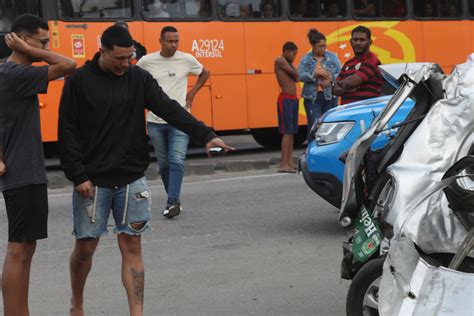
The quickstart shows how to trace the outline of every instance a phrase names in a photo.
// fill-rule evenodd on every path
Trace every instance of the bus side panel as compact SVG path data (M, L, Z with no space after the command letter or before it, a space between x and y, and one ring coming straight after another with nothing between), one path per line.
M57 22L50 22L51 34L51 41L50 48L51 50L73 58L77 61L79 67L84 64L87 59L92 59L100 47L100 41L101 35L105 29L113 24L113 22L65 22L61 21ZM135 40L143 44L143 29L142 22L128 22L130 32Z
M281 56L281 47L285 42L297 37L291 28L296 23L286 22L247 22L244 26L245 40L246 44L245 48L247 81L248 105L248 120L250 128L277 127L277 109L276 104L278 95L280 90L274 72L274 62L276 57Z
M278 123L277 120L277 100L279 92L279 87L274 74L269 74L247 75L247 82L248 104L248 112L249 128L276 127Z
M180 35L179 50L191 54L198 59L211 74L210 78L206 85L210 85L210 90L207 95L205 86L198 94L193 105L193 114L199 119L214 127L216 131L223 130L244 129L248 128L247 117L246 82L242 79L245 73L244 43L243 32L243 23L238 22L234 23L219 22L176 22L172 23L150 22L144 22L144 35L146 46L149 52L158 51L160 47L158 39L162 27L166 25L172 25L176 27ZM196 78L190 78L190 85L194 84Z
M388 37L387 41L391 41L393 48L389 51L390 55L385 58L383 54L381 59L382 63L418 62L437 62L426 57L426 49L424 45L423 22L417 21L403 21L405 22L400 22L392 27L385 36Z
M466 59L467 55L473 50L472 35L472 22L464 20L465 21L429 21L423 22L423 30L425 53L425 57L426 61L430 61L438 63L443 68L446 73L450 73L452 69L456 64L463 63Z

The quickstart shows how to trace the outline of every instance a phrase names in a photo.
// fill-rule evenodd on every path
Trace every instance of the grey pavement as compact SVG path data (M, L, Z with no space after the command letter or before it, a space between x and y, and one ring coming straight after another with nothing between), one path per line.
M185 177L182 198L184 212L173 220L164 219L160 213L166 200L163 187L158 179L150 181L153 202L152 229L143 235L143 251L146 270L145 293L145 315L343 315L348 282L340 280L341 243L345 236L337 220L337 210L320 199L305 184L300 174L278 174L272 169L241 172L225 172L201 176L192 175ZM68 268L68 258L74 243L71 233L71 197L70 188L50 190L49 238L39 242L31 271L30 303L31 315L67 315L70 295ZM120 278L120 256L113 233L102 238L97 250L85 293L86 315L128 315L127 304ZM0 258L2 262L6 246L7 224L3 200L0 199Z
M190 148L185 163L185 176L194 175L208 175L226 172L240 172L252 170L256 170L273 169L277 168L280 160L280 152L277 150L272 150L266 149L256 143L250 135L238 135L234 136L222 136L221 138L228 144L237 150L224 156L220 156L209 158L207 157L203 148ZM59 168L59 161L56 157L47 160L49 188L61 188L70 185L70 183ZM158 167L153 152L151 154L152 160L146 174L147 180L156 180L159 175ZM304 148L295 148L294 155L295 164L298 158L303 154Z

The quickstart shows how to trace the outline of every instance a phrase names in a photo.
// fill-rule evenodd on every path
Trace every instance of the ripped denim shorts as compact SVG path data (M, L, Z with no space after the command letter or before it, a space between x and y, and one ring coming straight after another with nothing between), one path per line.
M84 238L97 238L103 236L108 232L107 227L110 211L112 212L115 223L114 233L118 234L122 233L130 235L139 235L145 231L149 226L151 205L151 199L150 192L145 176L125 186L113 188L95 187L94 198L85 198L75 191L73 194L73 210L74 228L73 233L77 239Z

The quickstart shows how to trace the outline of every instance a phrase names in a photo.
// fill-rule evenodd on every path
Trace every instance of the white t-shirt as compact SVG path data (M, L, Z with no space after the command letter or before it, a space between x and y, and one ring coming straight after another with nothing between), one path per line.
M143 57L138 61L137 65L151 73L166 94L172 99L176 100L181 106L185 107L186 103L186 99L188 82L188 77L190 74L195 75L200 75L203 69L203 65L197 61L195 57L189 54L177 50L174 55L170 57L164 57L158 52L149 54ZM149 112L147 116L147 121L160 124L168 124L163 120L151 112Z

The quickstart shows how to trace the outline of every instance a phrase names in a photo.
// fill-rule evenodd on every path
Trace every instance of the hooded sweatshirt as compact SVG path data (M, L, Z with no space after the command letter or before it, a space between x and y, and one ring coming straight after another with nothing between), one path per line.
M171 125L179 129L204 144L216 136L212 129L196 119L177 103L166 95L151 74L136 66L130 66L121 77L104 71L98 66L99 52L94 58L78 69L66 80L60 103L58 136L60 161L67 178L77 185L89 180L96 186L112 188L126 185L142 177L149 164L149 149L146 131L145 109L148 109L165 120Z

